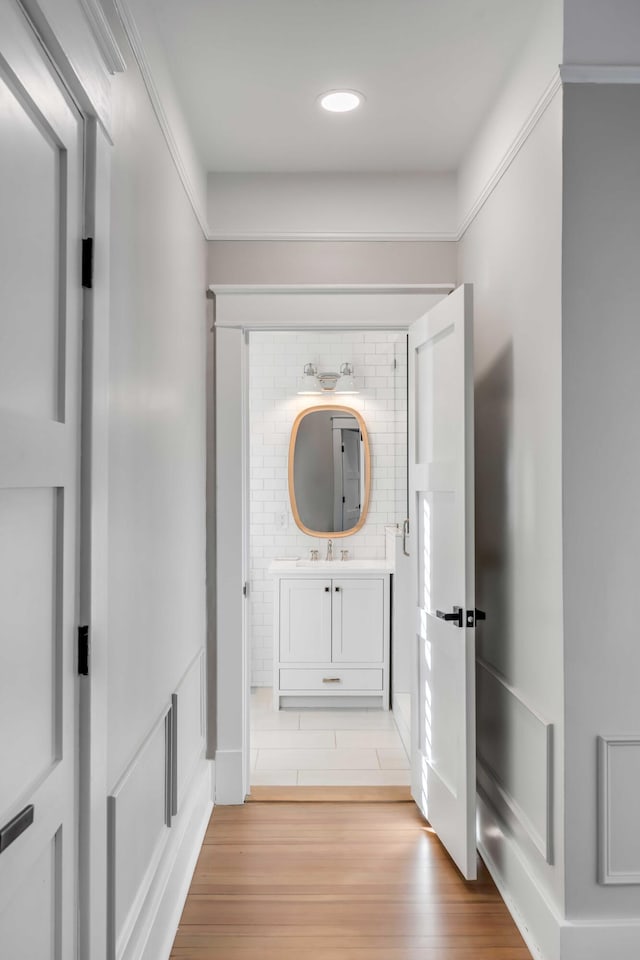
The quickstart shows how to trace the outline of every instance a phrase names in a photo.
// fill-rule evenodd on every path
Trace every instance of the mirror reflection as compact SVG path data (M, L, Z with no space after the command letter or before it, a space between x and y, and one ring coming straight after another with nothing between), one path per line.
M289 458L289 483L292 511L297 524L307 534L322 536L343 536L360 528L364 522L368 503L370 470L368 437L363 419L357 411L347 407L329 406L311 408L298 416L292 430Z

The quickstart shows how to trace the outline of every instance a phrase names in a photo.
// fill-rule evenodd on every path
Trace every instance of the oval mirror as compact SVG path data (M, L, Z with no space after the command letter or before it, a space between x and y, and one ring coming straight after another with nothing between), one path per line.
M360 413L352 408L332 405L312 407L300 413L293 424L289 450L289 493L293 516L299 528L308 535L323 537L340 537L352 534L361 528L366 518L370 493L370 452L366 426Z

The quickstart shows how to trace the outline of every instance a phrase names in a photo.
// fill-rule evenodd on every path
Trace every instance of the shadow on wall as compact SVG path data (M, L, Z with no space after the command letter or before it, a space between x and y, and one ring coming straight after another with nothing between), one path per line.
M509 458L512 447L513 397L513 348L510 342L475 386L475 527L476 549L476 605L487 612L487 621L477 632L477 656L490 664L506 677L510 676L510 652L508 640L510 619L509 600L509 513L510 509L509 486Z

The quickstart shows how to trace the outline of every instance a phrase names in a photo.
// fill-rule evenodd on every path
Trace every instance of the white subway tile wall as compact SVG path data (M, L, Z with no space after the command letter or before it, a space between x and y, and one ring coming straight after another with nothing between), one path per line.
M402 523L406 515L407 439L406 381L406 335L396 332L252 332L249 337L250 470L250 578L248 624L251 640L251 682L253 686L272 686L273 617L273 582L267 570L273 558L288 556L308 557L309 548L318 548L324 557L327 540L308 537L296 526L290 506L287 480L290 431L295 417L302 410L322 402L353 407L363 414L370 438L372 483L369 513L361 532L336 542L337 549L348 549L352 558L377 559L385 557L385 524ZM319 397L297 395L298 381L306 362L314 363L320 370L337 370L345 360L353 364L358 395Z

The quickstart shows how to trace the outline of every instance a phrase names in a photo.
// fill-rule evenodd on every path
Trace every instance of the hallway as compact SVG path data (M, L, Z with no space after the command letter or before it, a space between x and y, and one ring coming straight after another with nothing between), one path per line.
M477 883L466 884L412 803L251 803L240 806L214 808L173 948L171 960L467 960L530 960L530 954L482 863Z

